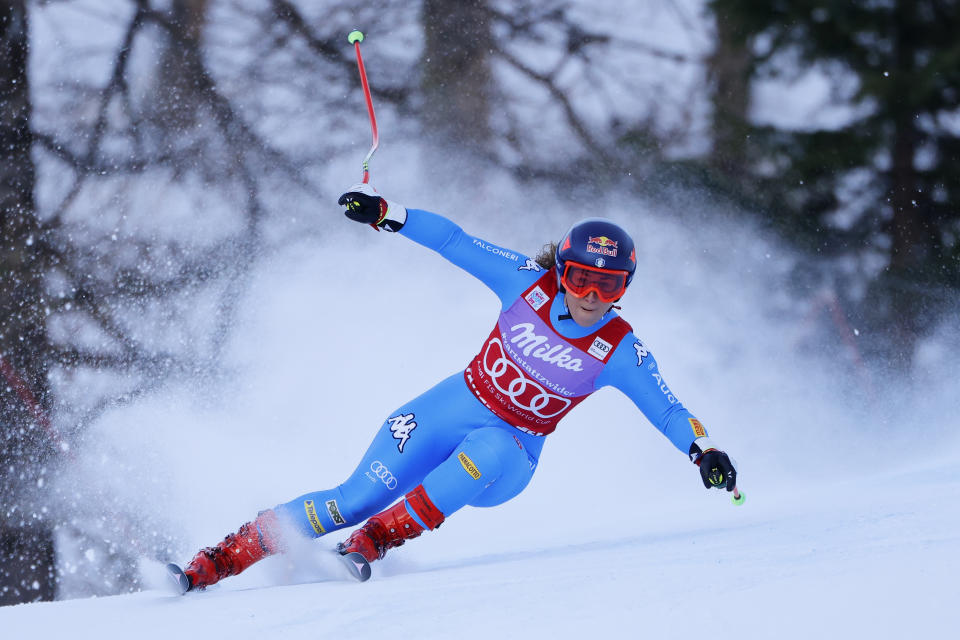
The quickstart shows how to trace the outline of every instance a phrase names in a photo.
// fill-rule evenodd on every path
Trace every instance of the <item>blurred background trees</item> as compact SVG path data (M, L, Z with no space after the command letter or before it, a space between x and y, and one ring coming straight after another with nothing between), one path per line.
M941 321L960 284L960 211L958 207L958 110L960 99L960 47L954 34L960 25L960 4L951 1L931 0L868 3L821 0L761 3L744 0L712 0L709 6L718 19L718 51L726 51L715 98L718 132L734 131L712 150L731 188L752 203L751 209L807 253L811 260L802 266L837 291L863 331L862 347L870 359L884 361L901 373L909 370L917 341ZM796 86L815 92L817 80L825 87L817 112L795 123L754 117L749 108L764 84L800 100Z
M0 586L0 605L38 598L53 598L53 526L43 515L40 496L52 447L43 430L49 429L47 375L51 367L44 309L44 277L49 264L39 246L40 224L35 211L34 194L36 175L31 156L32 148L30 83L27 71L28 44L26 8L23 1L6 3L0 21L0 169L0 228L3 240L0 288L0 405Z
M86 428L107 410L153 392L173 380L203 386L215 372L240 298L255 262L292 238L320 233L309 208L329 209L343 185L325 182L331 160L356 152L369 135L347 32L360 26L378 115L394 139L426 139L450 152L443 159L507 167L524 180L545 181L561 192L596 193L610 188L664 199L677 185L690 186L755 218L801 250L790 294L813 311L827 298L834 326L870 365L908 373L917 341L955 309L960 275L957 202L959 48L957 3L944 1L865 3L818 1L760 3L738 0L601 3L576 0L351 3L283 0L21 0L0 3L0 91L2 266L0 300L0 604L53 598L59 575L54 546L64 539L98 551L110 579L90 581L86 593L109 593L138 588L134 558L167 554L166 528L114 496L50 490L49 476L84 448Z

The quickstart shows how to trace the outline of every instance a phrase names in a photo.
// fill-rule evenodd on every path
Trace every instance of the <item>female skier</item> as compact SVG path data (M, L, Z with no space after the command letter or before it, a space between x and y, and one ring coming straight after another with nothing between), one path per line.
M169 565L182 590L202 589L243 570L264 557L283 551L292 531L314 538L370 519L337 546L340 553L353 561L355 577L366 579L370 573L368 563L383 557L387 550L438 526L464 505L487 507L501 504L523 491L534 473L545 438L573 407L602 386L614 386L630 397L647 419L698 466L704 486L736 491L736 471L727 454L713 446L703 425L682 405L664 381L651 354L614 309L633 278L636 265L634 242L621 226L595 217L576 223L556 245L533 260L466 234L458 225L434 213L404 207L381 198L368 184L357 184L338 199L349 219L401 234L437 252L482 281L501 299L502 308L496 325L467 366L392 413L382 425L354 473L340 486L307 494L263 512L215 546L200 550L182 572L176 565Z

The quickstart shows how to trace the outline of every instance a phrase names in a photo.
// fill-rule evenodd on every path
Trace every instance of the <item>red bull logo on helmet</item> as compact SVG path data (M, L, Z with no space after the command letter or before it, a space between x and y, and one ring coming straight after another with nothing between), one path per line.
M618 242L605 236L594 237L590 236L587 242L586 252L595 253L612 257L617 257Z

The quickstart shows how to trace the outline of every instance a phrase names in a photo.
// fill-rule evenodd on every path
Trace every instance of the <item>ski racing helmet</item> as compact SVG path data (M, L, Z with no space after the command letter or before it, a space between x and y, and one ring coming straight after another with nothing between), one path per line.
M636 267L635 245L632 239L624 229L612 221L601 218L587 218L574 224L562 238L557 247L556 256L557 275L561 288L570 291L578 296L583 296L593 290L603 302L614 302L620 299L632 280Z

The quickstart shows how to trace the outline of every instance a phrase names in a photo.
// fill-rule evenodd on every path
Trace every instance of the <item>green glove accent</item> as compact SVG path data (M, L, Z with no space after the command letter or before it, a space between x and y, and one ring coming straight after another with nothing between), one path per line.
M707 480L713 487L722 488L726 481L726 478L722 470L716 467L713 467L707 471Z

